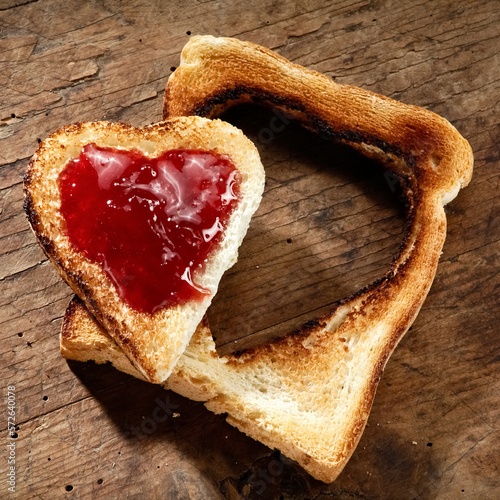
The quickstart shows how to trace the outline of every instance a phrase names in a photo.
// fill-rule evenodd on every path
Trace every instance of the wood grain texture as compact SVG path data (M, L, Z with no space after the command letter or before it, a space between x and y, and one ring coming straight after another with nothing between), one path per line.
M7 402L7 385L16 385L17 452L16 498L52 498L401 499L500 498L500 386L499 382L500 264L500 126L499 6L497 1L381 1L225 2L13 1L0 2L0 140L0 321L2 394ZM39 139L70 122L105 119L143 125L161 119L163 89L189 33L233 36L267 46L297 63L322 72L341 83L354 84L442 114L471 142L475 156L475 171L471 184L447 207L448 235L434 284L416 322L387 364L366 430L356 452L337 481L328 486L314 480L290 460L239 433L200 405L102 366L67 363L58 352L60 322L71 294L37 245L22 211L22 176ZM276 131L271 128L272 113L254 108L237 108L225 117L256 141L267 173L265 198L244 243L237 266L226 275L209 314L220 352L237 349L287 332L328 309L337 300L375 279L389 264L403 234L404 222L399 200L377 165L344 148L323 143L287 122ZM7 497L6 461L1 457L0 498ZM0 425L7 443L7 417Z

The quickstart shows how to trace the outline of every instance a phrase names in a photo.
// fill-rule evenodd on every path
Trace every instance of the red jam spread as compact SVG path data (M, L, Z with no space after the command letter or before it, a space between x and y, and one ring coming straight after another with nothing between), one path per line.
M83 148L79 157L70 161L60 175L61 211L66 223L66 231L72 246L93 262L99 263L116 288L120 297L134 309L151 314L163 308L201 299L210 292L195 282L197 273L203 270L208 257L220 241L230 215L240 197L240 174L228 158L211 152L188 150L170 150L153 159L136 150L126 151L89 144Z

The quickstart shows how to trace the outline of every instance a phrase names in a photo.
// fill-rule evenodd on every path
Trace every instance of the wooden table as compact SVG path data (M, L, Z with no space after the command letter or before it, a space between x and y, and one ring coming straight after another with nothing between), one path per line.
M7 448L2 445L0 498L17 498L328 499L421 499L500 498L499 374L500 224L499 146L500 4L496 1L416 1L198 2L1 0L0 4L1 48L0 249L1 373L4 415L7 411L7 386L15 386L17 430L16 453L16 494L7 495ZM240 433L199 404L119 373L111 367L67 362L59 354L58 337L64 311L72 294L39 249L22 210L22 176L39 140L66 123L93 120L112 120L141 125L160 120L164 85L191 33L231 36L268 46L291 60L332 77L338 82L352 84L442 113L468 138L476 154L473 182L447 207L449 233L433 287L414 325L394 353L381 380L369 422L357 450L338 480L329 486L314 480L293 462ZM325 144L291 124L270 136L264 132L273 116L267 111L242 107L225 116L255 140L266 168L267 184L265 197L241 250L240 262L224 279L209 316L220 353L242 348L283 333L329 309L335 302L383 274L402 239L404 224L400 203L378 167L349 150ZM171 416L166 421L145 425L158 405L168 406ZM0 425L6 445L7 416Z

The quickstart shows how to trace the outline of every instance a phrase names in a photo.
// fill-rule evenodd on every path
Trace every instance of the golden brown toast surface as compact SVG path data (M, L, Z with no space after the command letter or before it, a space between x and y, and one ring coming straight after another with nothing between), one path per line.
M102 122L78 124L63 128L42 142L31 162L25 180L25 207L32 227L45 252L65 279L109 332L147 380L159 383L167 378L209 305L224 271L236 262L238 247L248 227L250 219L260 202L264 184L264 172L256 148L238 129L224 122L196 117L182 117L142 128L135 128L121 124ZM137 149L152 158L172 149L203 150L229 156L241 175L241 199L231 214L219 245L209 257L205 269L196 276L198 284L211 292L201 300L161 309L153 314L144 313L133 309L119 297L114 286L99 264L91 261L72 247L65 230L65 222L60 210L61 200L57 176L65 167L68 161L78 156L83 146L90 143L124 149Z
M195 36L183 50L181 64L167 84L164 112L166 117L194 114L216 117L229 107L241 102L253 102L276 107L294 116L307 127L328 140L339 140L383 161L389 169L400 177L408 202L408 230L400 250L386 274L369 286L341 302L334 311L303 330L238 354L218 357L207 325L201 325L165 385L190 398L206 401L206 407L215 412L226 412L230 423L269 446L278 448L317 478L329 483L336 478L353 452L365 427L379 379L390 355L417 315L433 280L446 233L445 205L469 182L472 172L472 152L466 140L444 119L423 109L403 104L358 88L336 84L321 74L299 67L265 48L237 40ZM107 344L106 334L83 309L75 306L68 311L61 341L64 355L73 359L111 360L119 367L119 353ZM98 357L90 331L97 335L102 348Z

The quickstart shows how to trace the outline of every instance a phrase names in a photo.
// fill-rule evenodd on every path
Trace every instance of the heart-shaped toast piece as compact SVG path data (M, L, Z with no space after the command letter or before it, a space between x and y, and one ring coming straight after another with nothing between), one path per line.
M196 117L174 119L142 128L104 122L78 124L62 128L42 143L31 161L25 180L25 206L32 227L44 250L66 280L127 354L141 373L151 382L162 383L169 375L209 305L224 271L235 263L239 246L262 196L264 181L263 169L256 148L238 129L224 122Z
M338 476L353 452L365 427L380 377L392 352L414 320L431 286L446 235L446 219L444 207L470 180L473 160L470 146L449 122L429 111L400 103L358 88L336 84L323 75L296 65L263 47L231 38L193 37L183 50L181 64L168 81L165 102L165 116L196 114L214 117L238 102L252 102L277 107L326 139L342 141L384 162L393 182L398 178L408 202L408 227L400 251L383 277L340 303L331 313L280 339L243 352L219 357L207 324L201 324L165 385L189 398L205 401L206 407L217 413L227 413L227 421L254 438L294 459L317 479L330 483ZM119 369L138 375L80 303L72 302L67 311L61 337L61 350L67 358L81 360L112 361Z

